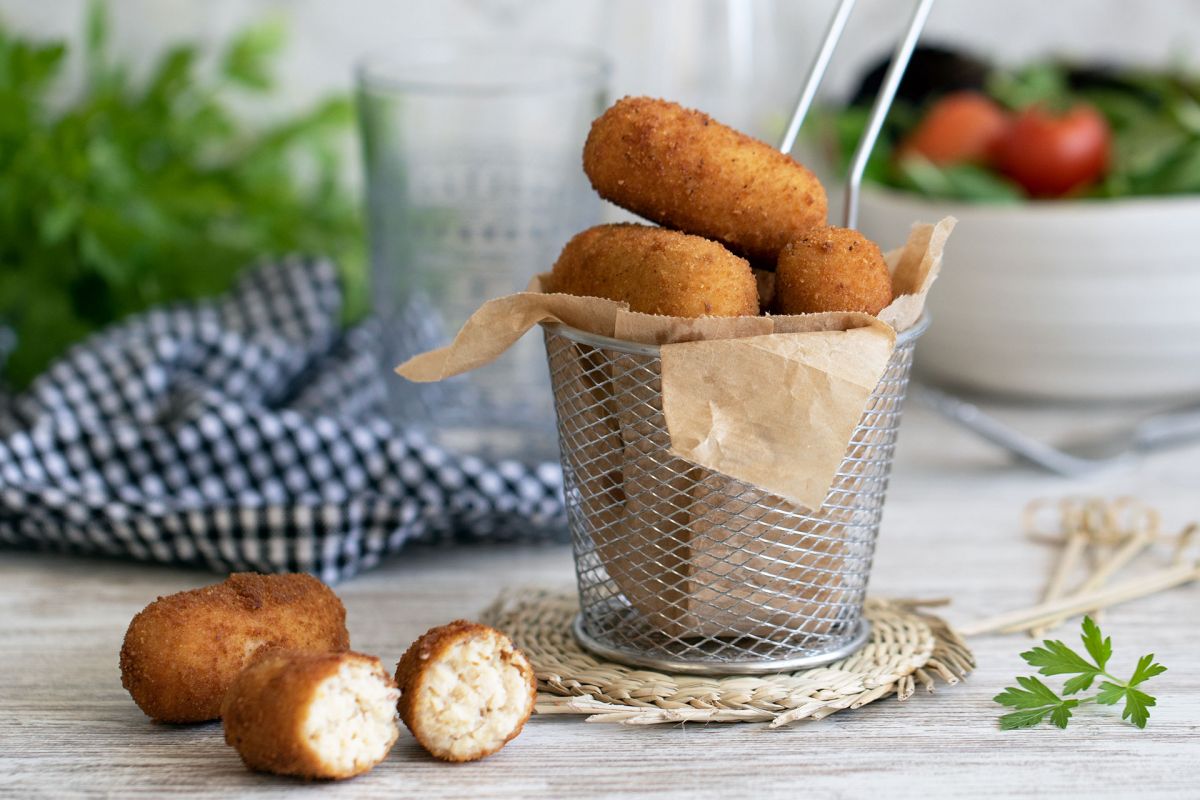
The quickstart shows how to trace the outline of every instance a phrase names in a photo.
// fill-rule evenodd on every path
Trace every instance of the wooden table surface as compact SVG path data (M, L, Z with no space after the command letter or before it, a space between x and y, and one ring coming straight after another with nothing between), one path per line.
M995 723L1001 708L990 700L1015 674L1028 674L1017 654L1030 643L1024 636L990 636L971 639L980 666L967 682L900 703L891 698L852 712L773 731L761 725L727 724L626 727L567 718L535 718L507 749L480 763L447 766L427 758L405 731L390 757L370 774L343 784L308 784L247 772L223 740L219 723L177 728L150 724L120 686L116 657L128 619L155 596L210 583L214 576L192 570L0 550L0 797L140 796L504 798L617 796L698 797L1191 797L1200 796L1192 766L1200 756L1200 637L1196 621L1200 588L1192 585L1116 608L1103 622L1115 645L1114 667L1124 670L1142 653L1153 651L1171 669L1153 682L1160 702L1144 732L1118 722L1110 709L1088 708L1064 731L1049 727L1002 733ZM871 586L876 594L954 598L945 615L955 623L1034 601L1045 580L1052 553L1020 536L1019 511L1033 496L1133 493L1161 509L1168 529L1200 517L1200 449L1156 455L1132 468L1071 482L1013 466L1000 454L914 407L905 423ZM559 546L414 548L342 586L354 646L394 663L414 636L433 625L478 612L505 586L524 585L571 586L570 552ZM1037 433L1059 430L1067 417L1074 428L1108 425L1120 414L1085 416L1050 411L1007 414ZM1074 639L1074 621L1059 634Z

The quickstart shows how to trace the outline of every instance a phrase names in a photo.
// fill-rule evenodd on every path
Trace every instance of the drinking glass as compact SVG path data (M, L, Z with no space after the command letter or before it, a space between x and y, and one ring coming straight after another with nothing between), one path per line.
M448 342L474 310L486 300L524 289L534 274L549 270L563 245L575 233L600 221L602 207L581 169L581 151L590 123L606 106L607 62L596 53L546 45L425 39L402 44L389 55L366 60L359 68L358 88L371 246L373 311L383 324L387 367ZM439 442L462 452L528 461L557 457L553 407L541 340L529 335L492 365L440 383L412 384L397 376L389 382L390 413L404 422L424 428Z

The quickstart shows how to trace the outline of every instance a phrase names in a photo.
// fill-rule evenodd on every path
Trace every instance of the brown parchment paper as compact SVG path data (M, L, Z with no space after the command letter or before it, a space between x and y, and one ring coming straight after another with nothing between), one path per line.
M898 331L904 331L917 322L923 312L927 296L940 271L945 244L957 222L954 217L947 217L935 224L920 224L914 225L904 246L884 254L892 275L894 300L891 304L880 312L878 317Z
M527 291L488 301L469 319L449 346L413 357L397 368L398 374L417 382L437 381L490 363L538 322L559 322L593 333L641 343L662 345L663 410L671 436L671 452L694 463L763 488L801 505L816 507L824 496L866 400L886 366L894 343L894 331L908 328L921 316L926 296L940 268L942 251L955 221L948 217L935 225L915 224L905 245L885 255L893 275L895 300L876 317L852 313L688 319L634 313L620 302L542 292L542 276L535 277Z
M880 323L852 330L773 334L748 338L664 345L661 350L664 416L670 433L672 453L691 462L734 477L803 506L816 509L822 502L867 400L880 379L893 350L895 334L889 326ZM732 404L729 399L751 393L755 395L753 403ZM797 471L782 465L802 462L806 468Z

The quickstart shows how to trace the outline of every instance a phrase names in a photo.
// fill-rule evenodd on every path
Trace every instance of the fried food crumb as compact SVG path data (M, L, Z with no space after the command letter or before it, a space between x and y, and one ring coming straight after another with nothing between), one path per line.
M817 229L789 243L781 253L777 264L774 307L778 314L796 314L832 311L856 311L876 315L892 302L892 292L890 272L878 246L855 230L829 226Z
M200 722L219 718L223 696L235 677L260 649L277 647L328 652L344 651L350 647L344 608L339 598L318 579L305 574L267 575L237 572L222 583L159 598L132 618L120 654L121 681L141 710L156 721L174 723Z
M226 742L237 750L247 767L256 770L311 779L345 779L368 771L385 758L399 735L396 706L400 692L378 658L353 652L329 653L270 651L262 655L236 677L222 704L222 717Z
M595 119L584 147L583 166L594 188L604 198L665 227L719 241L732 252L758 262L774 264L785 243L826 222L827 198L819 181L808 169L769 145L719 123L704 114L667 101L645 97L625 97Z
M419 743L435 758L456 762L474 761L496 752L519 734L533 710L536 694L536 678L528 660L503 633L481 624L460 620L427 631L408 650L397 665L396 681L401 691L399 715Z
M597 297L628 303L631 310L645 313L684 317L757 315L758 299L756 282L748 262L730 253L718 243L696 236L639 224L612 224L593 227L575 236L567 243L552 270L547 291Z

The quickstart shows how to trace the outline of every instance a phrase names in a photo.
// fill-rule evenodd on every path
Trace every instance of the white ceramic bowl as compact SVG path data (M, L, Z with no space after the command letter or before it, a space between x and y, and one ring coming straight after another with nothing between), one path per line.
M1143 400L1171 398L1200 393L1200 197L1148 198L1108 201L1056 201L1003 206L927 200L903 193L872 188L863 190L858 227L886 249L903 242L913 221L931 222L950 214L960 220L949 242L942 271L928 301L933 323L917 350L917 370L937 381L986 393L1054 400Z

